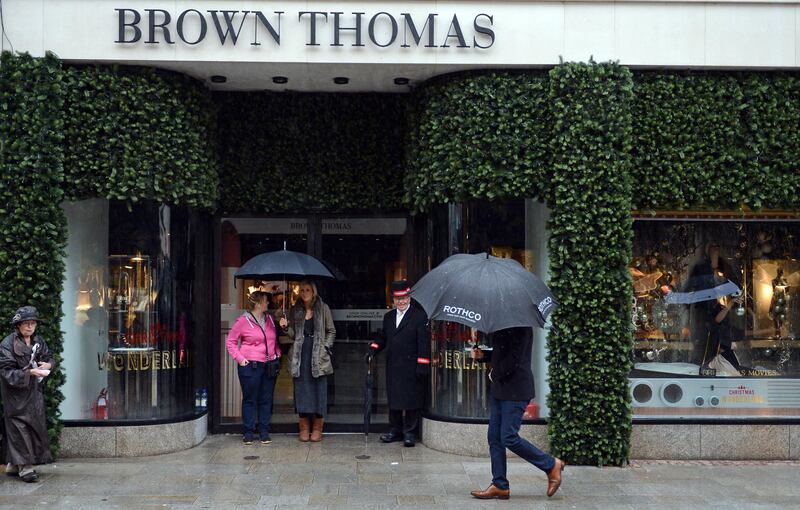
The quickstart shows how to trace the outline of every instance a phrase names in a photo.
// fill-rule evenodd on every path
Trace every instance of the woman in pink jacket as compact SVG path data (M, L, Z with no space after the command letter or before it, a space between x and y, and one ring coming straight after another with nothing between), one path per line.
M272 411L274 389L278 374L279 361L281 354L277 339L275 323L272 317L266 313L268 304L268 293L257 291L249 295L249 309L236 320L226 339L226 346L229 353L238 365L238 375L242 390L242 416L244 428L243 440L245 444L252 444L256 433L256 412L258 415L258 430L261 444L271 444L269 429Z

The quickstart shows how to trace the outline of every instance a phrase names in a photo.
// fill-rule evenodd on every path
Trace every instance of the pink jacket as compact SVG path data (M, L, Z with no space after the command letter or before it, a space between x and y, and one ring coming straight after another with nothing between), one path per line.
M238 365L244 360L262 362L279 358L281 353L277 340L275 323L271 316L267 313L265 327L261 327L249 312L246 312L237 319L226 338L226 349Z

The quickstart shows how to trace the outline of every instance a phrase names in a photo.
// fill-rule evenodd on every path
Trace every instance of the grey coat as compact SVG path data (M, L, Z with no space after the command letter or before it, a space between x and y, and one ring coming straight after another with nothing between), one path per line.
M36 377L30 375L29 370L33 345L38 344L36 361L50 362L55 369L55 361L43 339L37 335L32 338L31 346L26 345L16 332L5 338L0 345L0 393L2 393L5 428L5 462L17 465L41 464L53 461L50 453L44 401L41 384Z
M313 306L314 316L314 340L312 354L312 376L316 378L325 375L333 374L332 355L332 350L336 332L329 307L317 296ZM294 339L290 372L293 378L299 377L304 337L303 333L305 318L305 309L302 302L298 302L288 311L288 336Z

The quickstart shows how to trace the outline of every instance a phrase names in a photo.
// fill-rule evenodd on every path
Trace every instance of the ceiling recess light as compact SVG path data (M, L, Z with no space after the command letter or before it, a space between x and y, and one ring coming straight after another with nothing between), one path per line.
M408 85L409 83L409 79L404 77L398 77L394 78L394 83L397 85Z
M210 81L214 83L226 83L227 81L227 77L222 75L213 75L210 77Z
M288 78L284 76L273 76L272 79L273 83L278 84L285 84L288 82Z
M338 85L343 85L348 83L349 82L349 78L345 77L335 77L334 79L333 77L333 82Z

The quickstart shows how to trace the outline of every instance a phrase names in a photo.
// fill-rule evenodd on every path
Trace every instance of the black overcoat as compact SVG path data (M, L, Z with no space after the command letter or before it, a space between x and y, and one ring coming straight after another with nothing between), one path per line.
M34 345L39 344L35 360L50 363L55 369L55 362L44 340L39 336L34 336L29 347L19 336L16 332L4 339L0 345L0 392L2 393L5 430L4 446L5 462L17 465L32 465L52 462L49 445L44 402L41 383L29 373L32 349Z
M484 351L484 361L490 362L492 366L490 387L491 395L497 400L527 401L535 397L534 382L531 366L533 338L531 327L518 327L501 330L491 334L492 351Z
M411 305L396 328L396 309L385 314L383 320L383 329L373 346L378 351L386 349L386 376L388 407L393 410L420 409L424 404L425 383L430 372L430 360L431 344L427 318L425 312L415 306Z

